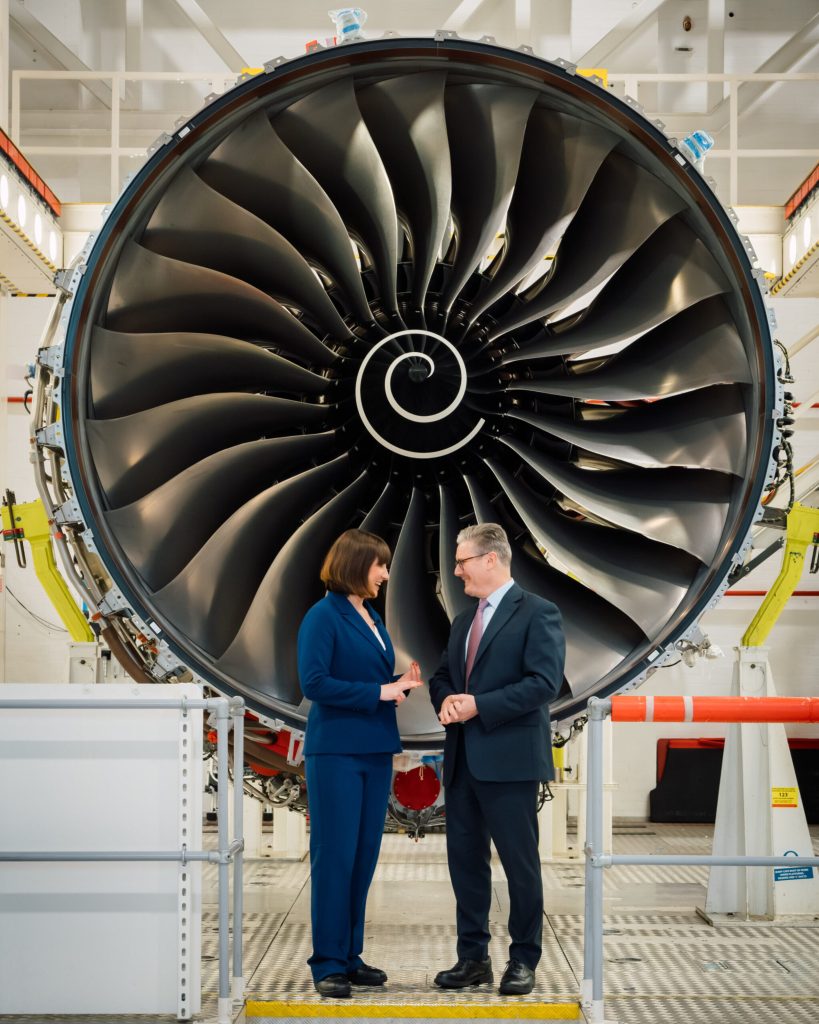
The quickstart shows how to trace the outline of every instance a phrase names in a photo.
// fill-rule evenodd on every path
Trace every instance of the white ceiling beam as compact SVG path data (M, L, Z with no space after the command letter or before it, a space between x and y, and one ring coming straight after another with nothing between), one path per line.
M785 74L793 70L795 66L812 55L819 45L819 14L816 14L764 63L755 69L754 73ZM738 117L743 118L757 109L771 90L782 86L780 82L748 82L740 84L737 90L737 101ZM698 116L698 126L714 134L723 130L729 125L729 101L725 99L706 115ZM664 115L667 130L672 134L691 128L691 116L676 118ZM657 114L664 114L659 109Z
M726 0L708 0L707 5L706 64L706 72L711 73L723 73L725 68L725 36ZM707 109L711 110L722 101L724 93L724 86L720 83L707 83Z
M611 56L644 27L645 21L659 10L666 0L640 0L623 19L584 54L576 59L575 63L581 67L607 67Z
M442 26L443 29L457 32L463 29L466 23L476 12L483 4L485 0L461 0Z
M181 10L230 70L238 74L248 65L245 59L231 44L196 0L171 0Z
M756 70L760 73L786 73L812 54L819 45L819 13L817 13ZM744 83L738 89L739 116L745 116L753 112L772 88L777 87L778 83Z
M125 70L141 70L143 65L144 5L143 0L125 0ZM142 95L142 82L127 82L125 88L125 106L131 109L141 107Z
M91 70L74 52L40 22L23 3L17 2L10 5L10 23L17 32L25 37L29 43L42 52L60 68L73 71L87 71ZM81 83L109 109L111 106L111 89L104 82L91 80Z
M532 0L515 0L515 26L518 43L530 43L532 15Z

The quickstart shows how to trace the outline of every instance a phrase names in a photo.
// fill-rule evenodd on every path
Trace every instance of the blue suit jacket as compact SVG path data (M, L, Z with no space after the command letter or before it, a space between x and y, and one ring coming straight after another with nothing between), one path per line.
M398 753L402 749L397 725L395 704L391 701L380 701L380 685L393 680L395 656L390 639L377 612L367 603L367 608L386 646L386 651L345 595L330 592L310 609L303 620L298 635L298 666L302 692L312 703L308 716L304 754Z
M475 696L478 716L464 723L446 726L444 783L451 781L458 741L464 741L469 770L477 780L504 782L551 779L554 775L548 703L558 694L563 679L565 644L560 613L553 603L513 585L501 600L483 634L470 677L469 692ZM474 609L462 613L453 621L449 641L437 671L430 682L430 696L437 713L448 694L465 692L465 652L467 636L474 617Z

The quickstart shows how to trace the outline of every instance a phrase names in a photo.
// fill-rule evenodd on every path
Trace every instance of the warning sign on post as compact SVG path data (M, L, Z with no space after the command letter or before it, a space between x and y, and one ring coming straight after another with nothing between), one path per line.
M772 787L772 807L798 807L798 787Z
M796 865L792 867L787 866L774 869L774 882L780 882L807 879L813 879L814 875L813 867L809 865ZM798 857L799 853L795 850L786 850L783 855L785 857L791 856ZM810 852L807 856L811 856Z

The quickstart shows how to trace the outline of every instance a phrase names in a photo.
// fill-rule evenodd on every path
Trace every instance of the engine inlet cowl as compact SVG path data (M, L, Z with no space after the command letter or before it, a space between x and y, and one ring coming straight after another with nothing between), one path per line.
M383 535L395 553L382 607L402 671L411 656L429 677L445 644L451 618L470 604L452 573L457 531L475 521L498 521L511 537L515 580L560 606L567 635L566 677L552 714L564 719L581 711L590 695L606 695L643 677L715 601L758 513L774 440L778 390L767 317L748 249L706 181L641 111L560 63L464 39L385 39L321 51L273 66L212 102L159 146L119 198L87 253L53 340L60 366L40 367L61 411L64 438L50 486L78 512L66 530L84 575L116 598L110 619L136 661L155 677L183 664L222 693L240 694L258 711L301 729L308 713L297 676L295 639L304 612L322 593L318 568L331 541L354 525ZM436 747L442 735L430 705L419 695L398 710L402 736L408 746Z

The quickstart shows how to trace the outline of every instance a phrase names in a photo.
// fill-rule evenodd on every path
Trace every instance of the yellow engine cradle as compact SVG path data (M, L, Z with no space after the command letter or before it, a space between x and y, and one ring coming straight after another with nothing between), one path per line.
M93 642L96 638L86 619L77 605L56 565L52 544L49 520L41 500L20 504L14 504L14 522L11 521L10 508L5 504L2 508L3 538L10 541L14 536L26 538L30 546L36 575L73 640L79 642Z
M763 645L785 605L793 593L801 577L806 553L809 547L819 542L819 509L795 503L787 517L786 542L782 567L778 576L762 603L741 641L742 647L757 647Z

